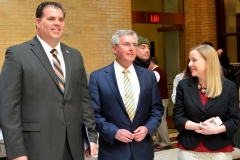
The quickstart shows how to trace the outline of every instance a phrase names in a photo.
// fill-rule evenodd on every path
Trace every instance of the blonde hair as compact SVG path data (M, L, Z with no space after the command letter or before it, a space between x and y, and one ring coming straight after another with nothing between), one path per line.
M221 79L222 75L223 75L217 52L216 51L214 48L208 45L199 45L191 49L191 51L194 50L198 51L206 61L206 71L207 83L207 87L206 96L210 98L214 98L218 96L222 93L222 84Z

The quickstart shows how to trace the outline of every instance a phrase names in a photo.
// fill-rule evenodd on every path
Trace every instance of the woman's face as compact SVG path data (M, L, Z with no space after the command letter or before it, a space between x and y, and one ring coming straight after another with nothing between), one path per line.
M194 50L190 52L189 57L189 63L188 65L191 71L192 76L201 78L205 78L206 76L206 61L203 57L197 50Z

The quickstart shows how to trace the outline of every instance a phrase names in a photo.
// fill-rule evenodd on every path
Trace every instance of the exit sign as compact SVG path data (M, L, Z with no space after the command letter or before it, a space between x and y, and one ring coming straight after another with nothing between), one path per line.
M157 14L150 14L150 21L153 23L159 23L160 21L160 16Z
M132 23L139 23L156 24L167 24L180 25L184 25L185 23L185 21L184 14L178 13L172 13L158 12L154 12L136 11L132 11Z

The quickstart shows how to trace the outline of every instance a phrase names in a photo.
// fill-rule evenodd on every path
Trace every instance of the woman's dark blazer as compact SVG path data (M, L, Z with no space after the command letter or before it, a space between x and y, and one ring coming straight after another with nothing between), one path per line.
M198 90L198 80L196 77L192 77L183 80L178 83L177 89L176 102L173 111L173 115L174 123L175 127L179 132L177 139L186 149L194 149L200 144L201 140L205 146L210 150L217 150L225 147L232 143L232 136L237 130L239 120L238 109L238 96L236 86L232 81L222 78L222 82L223 88L221 95L215 98L209 98L205 106L203 106ZM197 123L202 122L212 117L217 117L215 116L219 116L223 122L226 128L226 132L217 134L209 135L205 135L197 133L193 130L186 130L184 127L186 122L189 120Z

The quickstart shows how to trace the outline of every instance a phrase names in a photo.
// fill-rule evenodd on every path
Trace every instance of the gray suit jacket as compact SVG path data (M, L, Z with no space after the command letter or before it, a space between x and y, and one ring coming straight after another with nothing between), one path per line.
M61 160L63 155L64 148L67 136L69 142L70 148L74 159L80 160L84 160L84 149L82 129L82 123L86 124L89 130L90 141L96 142L97 136L95 129L95 121L92 104L82 57L79 51L66 45L61 42L61 46L66 68L66 82L64 96L60 90L55 73L44 50L36 36L32 40L19 45L13 46L7 49L5 60L0 78L0 121L2 126L6 149L8 158L12 158L27 155L29 159L40 160L44 160L48 159L55 160Z

